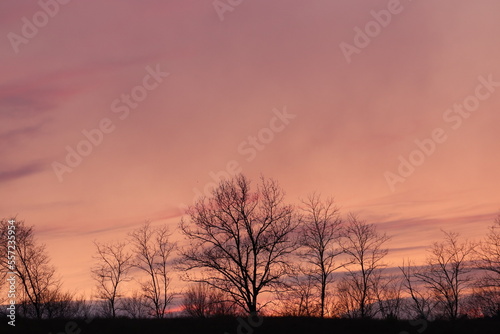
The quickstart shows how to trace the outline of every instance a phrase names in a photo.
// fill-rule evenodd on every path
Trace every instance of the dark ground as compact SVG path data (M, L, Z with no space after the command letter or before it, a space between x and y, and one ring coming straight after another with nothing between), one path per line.
M7 319L3 319L0 325L0 333L59 334L126 334L130 333L147 334L163 333L168 334L276 334L284 333L289 334L408 334L445 334L450 333L463 334L500 334L500 319L465 319L454 322L436 321L427 323L419 321L363 320L337 319L300 318L281 318L267 317L262 319L234 318L193 319L185 318L176 318L160 320L106 319L95 319L88 323L84 320L46 320L40 321L24 319L16 319L16 327L7 325Z

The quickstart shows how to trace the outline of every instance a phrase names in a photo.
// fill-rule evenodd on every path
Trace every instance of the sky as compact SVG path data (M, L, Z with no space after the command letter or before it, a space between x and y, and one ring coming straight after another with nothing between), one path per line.
M403 258L424 259L426 247L443 237L441 230L458 232L472 240L483 236L499 211L500 67L499 1L363 0L285 0L147 1L131 0L111 1L0 1L0 182L0 217L13 217L35 226L38 239L44 243L67 289L91 292L92 241L120 240L146 220L168 225L181 244L178 225L185 209L219 177L240 171L256 182L260 175L276 179L286 191L287 201L295 204L312 192L334 197L343 215L352 211L390 236L388 263L400 266Z

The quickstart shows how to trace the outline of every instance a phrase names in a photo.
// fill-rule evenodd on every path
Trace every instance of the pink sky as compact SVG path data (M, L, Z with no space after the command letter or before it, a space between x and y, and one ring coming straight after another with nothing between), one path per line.
M211 1L103 1L91 0L66 3L26 42L13 47L11 33L22 36L24 17L30 22L41 8L36 1L0 2L1 57L0 98L0 218L15 215L36 227L38 237L46 246L68 289L91 290L90 271L93 242L118 239L145 220L168 224L175 233L184 205L192 204L196 188L201 190L211 179L209 173L224 170L229 162L236 161L246 175L255 179L261 174L277 179L286 191L288 200L294 203L314 191L333 196L344 214L353 211L391 235L389 263L399 265L403 257L422 258L425 246L440 238L440 229L453 230L475 239L483 235L500 208L500 159L499 155L500 87L483 87L481 93L490 92L460 125L443 118L448 109L474 95L482 77L500 83L500 45L494 38L500 34L499 1L415 1L402 0L386 27L381 27L348 63L340 46L342 42L354 45L356 26L362 29L375 18L371 12L385 10L396 3L389 1L337 1L259 0L245 1L219 16ZM392 190L385 178L386 172L397 173L400 155L407 159L416 148L415 140L429 139L436 128L443 129L446 137L412 174ZM81 131L98 128L103 119L108 119L113 128L78 166L58 177L52 163L65 163L67 145L74 149L85 137ZM149 68L169 73L127 116L115 110L112 103L142 84ZM270 140L250 155L248 137L260 135ZM284 110L295 117L282 124L272 118ZM280 129L268 137L270 122Z

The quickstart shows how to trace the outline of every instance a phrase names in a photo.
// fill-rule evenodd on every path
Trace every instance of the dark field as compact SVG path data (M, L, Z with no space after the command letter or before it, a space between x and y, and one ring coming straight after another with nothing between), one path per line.
M157 333L180 334L209 334L213 333L222 334L275 334L279 333L336 334L421 334L444 334L448 333L479 334L498 334L500 330L500 319L464 319L453 322L443 321L436 321L427 323L415 321L367 320L335 319L303 318L288 318L266 317L260 324L241 318L219 318L201 319L177 318L160 320L108 319L95 319L88 323L83 320L46 320L40 321L24 319L17 319L15 329L4 321L0 326L0 333L59 334L112 334L143 333L152 334ZM251 324L257 325L255 328Z

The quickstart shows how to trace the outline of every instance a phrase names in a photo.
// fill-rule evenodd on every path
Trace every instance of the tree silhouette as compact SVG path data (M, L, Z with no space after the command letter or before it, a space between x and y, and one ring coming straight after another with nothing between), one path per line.
M117 299L121 296L119 288L123 282L128 280L128 273L132 266L131 260L132 255L125 250L126 243L102 243L94 242L97 254L94 257L96 263L91 270L92 276L97 284L97 297L105 301L104 308L105 313L115 318L117 314Z
M325 201L321 201L321 196L314 194L308 197L303 203L305 212L303 225L300 231L299 240L304 250L299 254L303 260L310 265L310 269L306 273L314 282L318 287L320 298L320 316L324 318L326 305L325 304L328 285L332 282L332 273L343 265L336 263L336 258L344 252L340 246L341 228L342 222L339 216L339 211L334 205L334 200L330 198Z
M130 235L131 242L135 257L133 263L134 267L139 269L147 275L146 281L141 283L142 290L151 310L154 314L156 318L162 318L165 316L167 307L172 301L173 295L170 291L169 259L176 245L169 241L170 234L166 226L156 227L152 227L150 222L145 222L143 226L133 231Z
M480 244L475 253L476 263L479 269L486 271L486 275L482 280L486 288L487 287L500 287L500 214L495 220L494 224L490 226L487 234L483 241Z
M402 266L399 268L403 276L403 286L410 296L411 300L408 304L409 313L416 318L423 319L430 319L436 306L436 302L434 298L434 293L420 284L421 282L417 275L417 274L422 272L422 267L417 266L410 260L408 260L406 265L404 260Z
M50 303L49 302L60 297L60 288L61 284L60 280L56 275L56 270L50 263L50 259L46 251L44 244L38 244L35 238L33 226L27 226L24 221L15 219L9 220L3 219L0 224L0 238L2 245L6 245L2 249L1 266L5 271L14 272L20 285L17 291L21 306L25 316L33 316L40 319L46 316L51 317ZM13 255L15 260L15 268L11 267L7 260L9 255ZM15 249L11 248L7 248L10 239L15 240ZM16 254L9 253L9 250L14 252Z
M342 246L349 259L349 264L346 266L347 274L342 280L340 292L345 303L350 306L351 311L355 312L354 316L364 318L374 316L374 303L376 299L374 288L375 280L381 278L376 272L385 266L382 261L389 251L384 247L389 238L386 234L379 234L376 230L375 225L361 221L354 215L350 213L345 229L345 233L342 239Z
M200 318L204 318L212 316L217 316L235 314L234 303L227 299L227 297L222 291L214 289L205 283L197 283L189 287L189 288L184 294L182 305L184 311L188 316Z
M493 225L489 227L488 232L486 236L475 249L474 257L476 266L485 273L476 283L472 298L468 301L473 304L476 309L481 309L482 315L493 316L500 316L500 214L495 220Z
M188 271L201 270L197 278L186 277L192 280L206 283L231 295L235 302L247 312L255 314L261 307L257 298L263 293L268 292L273 285L277 284L287 271L287 256L297 248L297 242L290 237L300 222L295 215L292 206L283 204L284 193L275 181L262 178L255 192L251 192L249 180L242 174L231 179L222 181L214 191L211 198L200 198L187 212L189 219L182 219L180 226L190 245L181 251L180 267Z
M460 242L458 233L444 232L445 236L444 241L434 243L429 250L430 254L427 260L427 265L424 270L415 274L425 285L429 289L434 293L440 305L444 310L446 316L451 319L456 319L460 311L460 299L464 290L470 286L473 278L468 274L473 270L470 261L475 245L467 240Z
M317 286L318 282L310 275L304 274L304 270L300 268L296 268L296 272L288 277L285 285L276 292L277 304L277 309L274 311L281 316L299 316L312 317L321 316L321 312L320 308L321 304L317 302Z

